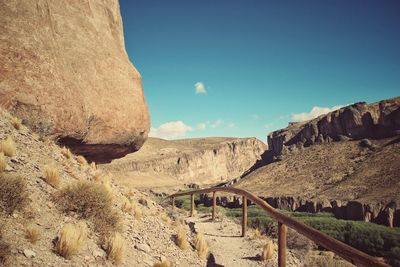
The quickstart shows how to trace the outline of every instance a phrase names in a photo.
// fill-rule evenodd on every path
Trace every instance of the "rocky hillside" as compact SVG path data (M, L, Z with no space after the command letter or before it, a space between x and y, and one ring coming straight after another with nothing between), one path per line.
M0 33L0 105L20 117L27 126L44 136L49 136L68 146L75 152L98 162L107 162L114 158L121 157L140 148L146 139L150 125L149 114L142 89L141 76L129 60L125 49L121 15L118 0L91 1L73 1L61 0L57 1L41 0L0 0L0 23L2 27Z
M269 135L270 150L263 155L266 165L251 171L236 186L247 189L263 197L273 206L287 209L312 212L323 211L331 211L339 218L370 221L392 226L400 226L400 98L394 98L370 105L363 103L354 104L307 122L291 124L288 128L275 132Z
M381 101L377 103L369 104L362 102L351 105L340 109L306 122L290 123L287 128L273 132L268 135L268 145L273 157L317 144L326 143L333 141L340 141L350 139L355 139L370 138L377 139L399 135L400 127L400 97L390 99Z
M0 108L0 266L112 266L115 262L122 266L153 266L153 263L161 259L167 259L175 266L205 266L205 261L200 259L192 246L183 251L174 244L173 237L176 233L176 227L172 226L165 210L145 194L132 188L128 189L113 183L116 179L109 174L98 170L94 164L88 165L82 157L70 154L68 150L61 149L50 140L41 138L33 133L16 119ZM187 237L190 243L195 241L187 228Z
M115 173L129 184L141 188L153 188L163 186L177 186L190 183L203 184L217 183L241 176L244 172L256 163L260 156L265 150L267 146L256 138L206 138L177 140L169 141L150 137L140 151L129 155L121 159L115 160L110 164L103 165L102 168Z

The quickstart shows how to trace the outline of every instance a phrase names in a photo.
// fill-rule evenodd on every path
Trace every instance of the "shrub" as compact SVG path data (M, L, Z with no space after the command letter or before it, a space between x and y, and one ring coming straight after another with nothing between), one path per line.
M12 157L16 154L16 146L14 141L9 135L6 140L2 140L0 143L0 152L3 152L5 156Z
M263 247L261 255L261 259L264 261L271 259L273 255L274 250L273 246L273 243L270 239Z
M160 213L160 216L161 220L165 222L165 223L170 225L171 223L172 225L172 221L171 219L168 215L164 213Z
M249 239L253 240L260 239L262 236L262 234L260 230L258 229L260 228L256 228L253 232L252 230L252 233L249 238Z
M171 267L171 263L166 259L163 259L165 260L155 262L153 265L153 267Z
M46 182L50 185L55 188L58 188L60 183L60 176L59 172L57 168L54 164L49 164L51 165L46 165L44 169L44 178Z
M187 237L186 230L184 226L180 225L181 226L178 226L176 230L175 241L176 245L183 250L185 250L189 247L189 243Z
M7 160L3 152L0 152L0 173L4 172L7 166Z
M304 220L304 222L312 227L325 233L345 243L373 256L382 257L389 260L389 263L396 266L396 262L400 262L400 237L400 228L391 228L384 226L375 224L356 221L347 221L328 218L309 218Z
M30 225L26 227L25 236L25 238L31 242L32 243L36 243L40 238L40 233L39 229L35 226L34 225Z
M72 158L72 154L70 150L64 146L61 150L61 154L66 158L68 159Z
M125 257L126 251L126 246L127 248L126 242L123 238L120 233L116 232L115 232L109 236L106 240L105 248L107 253L107 258L113 262L117 264L119 264L123 262Z
M26 188L26 184L25 180L18 176L13 176L2 174L0 174L0 211L7 212L5 213L12 214L16 210L22 209L25 205L27 201Z
M20 130L20 129L22 125L22 120L18 118L14 117L13 119L12 117L11 123L16 130Z
M86 243L87 230L86 223L81 222L77 224L67 224L62 228L59 236L56 242L56 251L62 256L67 259L70 259L73 255L77 254L82 247Z
M8 266L9 260L10 257L12 253L11 254L11 249L8 243L7 243L0 238L0 266Z
M60 207L65 212L75 212L82 218L91 220L94 224L97 231L103 234L119 230L121 227L121 218L117 210L113 208L112 197L110 193L105 189L103 185L93 183L85 181L79 181L68 185L64 188L60 190L56 196L56 201Z
M206 259L208 255L209 250L207 242L203 234L199 233L197 233L196 236L195 247L197 251L200 258L202 259Z
M79 155L76 159L78 163L82 165L86 165L88 164L84 156Z

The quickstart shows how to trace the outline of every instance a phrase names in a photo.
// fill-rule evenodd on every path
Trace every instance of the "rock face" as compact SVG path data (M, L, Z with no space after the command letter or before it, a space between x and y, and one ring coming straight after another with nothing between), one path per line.
M326 199L315 199L311 200L300 197L284 196L279 197L260 197L274 208L295 212L304 212L311 213L326 212L333 213L337 219L371 222L384 225L391 227L400 227L400 206L397 202L392 202L385 204L377 202L378 203L365 203L358 201L342 201L334 200L330 201ZM228 208L238 208L242 207L242 199L240 196L224 195L219 194L216 198L216 204ZM212 206L212 194L200 194L200 203L203 203L207 207ZM248 205L253 204L248 199Z
M112 163L104 166L107 170L123 172L140 172L150 174L157 176L161 175L171 177L184 183L194 183L199 184L224 182L230 179L240 177L243 173L257 162L266 148L265 144L255 138L212 138L190 139L169 141L155 138L149 138L145 145L139 152L128 155L124 158L113 161Z
M391 99L372 104L368 104L364 102L357 103L332 112L314 119L307 122L291 123L287 128L273 132L268 137L268 146L273 156L277 157L281 155L319 143L351 139L374 138L382 138L394 136L399 133L400 127L400 97Z
M148 109L143 94L140 75L129 60L125 50L123 32L118 0L90 1L60 1L42 0L34 1L0 0L0 100L0 104L14 114L23 119L24 123L43 135L49 136L63 144L70 146L73 151L98 162L106 162L113 158L121 157L140 148L146 139L150 126Z

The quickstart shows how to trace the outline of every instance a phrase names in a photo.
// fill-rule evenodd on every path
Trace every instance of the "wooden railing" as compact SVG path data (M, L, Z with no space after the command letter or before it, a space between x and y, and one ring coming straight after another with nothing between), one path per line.
M349 262L357 266L369 267L380 266L390 267L388 264L384 263L373 257L352 247L329 236L292 218L281 213L257 196L245 190L231 187L215 187L213 188L203 189L186 192L182 192L171 195L173 208L175 205L175 198L179 196L190 195L191 197L191 208L190 215L193 216L195 207L194 198L195 194L208 193L213 193L212 221L215 219L216 199L216 192L224 192L242 196L242 212L242 236L246 236L247 220L247 200L251 201L259 206L269 214L273 218L278 221L278 267L286 267L286 240L287 226L310 239L317 244L335 253Z

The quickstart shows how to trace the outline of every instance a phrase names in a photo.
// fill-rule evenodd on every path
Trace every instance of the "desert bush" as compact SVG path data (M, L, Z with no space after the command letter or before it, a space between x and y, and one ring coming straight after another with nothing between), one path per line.
M105 248L107 254L107 258L113 262L117 264L121 264L123 262L126 255L126 250L127 246L126 242L120 233L116 232L114 232L106 239Z
M0 152L0 173L4 172L7 166L7 160L3 152Z
M56 165L54 164L48 164L50 165L46 165L44 169L44 180L50 185L55 188L58 188L60 183L60 175Z
M121 226L121 218L117 210L113 208L112 197L110 193L105 189L103 185L89 182L87 181L79 181L70 184L60 190L56 196L56 201L61 209L65 212L74 212L82 218L91 220L94 224L97 231L104 234L115 231L120 230Z
M260 239L262 236L262 234L260 230L259 229L259 228L254 229L256 230L251 231L250 236L249 234L249 239L252 240Z
M185 250L189 247L189 243L188 241L187 234L186 230L184 226L180 225L181 226L178 226L176 230L175 241L176 244L180 249Z
M86 165L88 164L87 161L84 156L80 155L76 157L76 159L78 163L82 165Z
M271 259L273 255L274 249L273 242L270 240L269 239L263 247L261 255L261 259L264 261Z
M2 140L0 143L0 152L3 152L5 156L9 157L13 157L16 153L16 145L13 139L9 136L8 136L6 140Z
M11 254L11 249L9 244L0 238L0 266L8 266L10 257L12 253Z
M56 249L57 253L69 260L73 255L77 254L82 247L86 243L87 230L86 223L81 222L77 224L68 224L64 225L60 232L60 234L56 242Z
M63 148L62 146L61 153L64 157L68 159L72 158L72 154L70 150L71 149L69 149L64 146Z
M26 181L19 176L15 176L0 174L0 211L7 212L5 213L12 214L16 210L22 209L25 205L27 201L26 186Z
M18 118L14 117L13 119L12 117L11 123L16 130L20 130L20 129L22 125L22 120Z
M171 267L171 265L170 261L166 260L168 259L163 259L165 260L155 262L153 265L153 267Z
M200 258L202 259L206 259L208 255L209 250L207 242L203 234L197 232L195 242L195 247Z
M28 225L25 230L25 238L31 242L31 243L35 243L39 240L41 235L40 234L39 228L33 225Z
M288 248L301 251L301 254L305 255L309 251L315 248L315 243L306 237L294 230L290 228L288 228L287 239L287 244Z
M389 260L389 263L395 266L399 266L400 260L400 228L390 228L385 226L369 223L354 221L347 221L328 218L308 218L303 221L310 226L327 234L347 244L373 256L382 257Z

